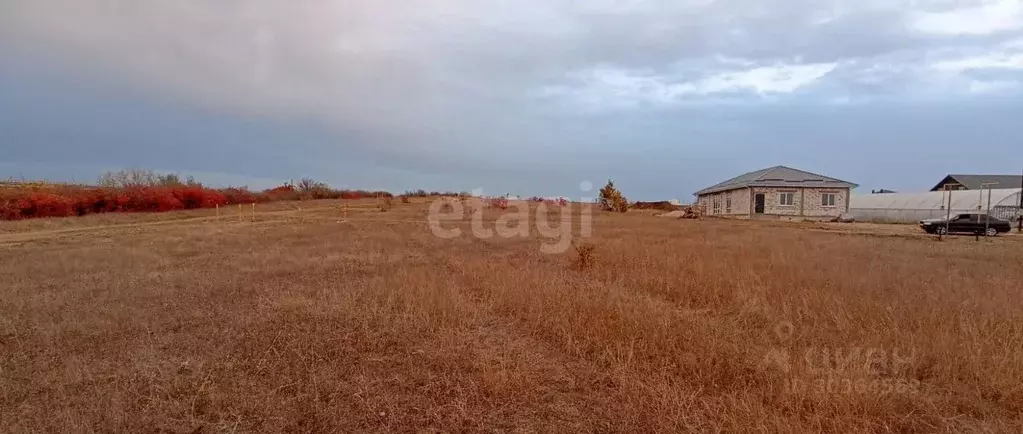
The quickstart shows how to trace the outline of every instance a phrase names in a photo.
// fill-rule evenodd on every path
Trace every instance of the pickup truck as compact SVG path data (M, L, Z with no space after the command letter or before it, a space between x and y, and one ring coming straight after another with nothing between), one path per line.
M990 236L995 236L1001 233L1008 233L1011 229L1011 224L1007 221L981 213L966 213L960 214L952 215L950 219L926 219L919 222L920 227L928 233L938 234L955 233L966 233Z

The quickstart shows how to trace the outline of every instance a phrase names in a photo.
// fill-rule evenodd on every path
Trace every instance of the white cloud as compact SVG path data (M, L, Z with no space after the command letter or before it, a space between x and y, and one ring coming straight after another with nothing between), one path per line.
M1023 28L1023 7L1019 0L989 0L978 6L960 8L948 11L936 12L918 12L913 14L910 23L912 28L925 33L945 35L984 35L1013 30Z
M873 59L873 62L864 62L858 65L849 65L850 67L846 79L859 84L876 85L881 84L898 77L913 73L911 65L907 65L899 63L895 63L890 59Z
M1018 81L1009 80L999 81L991 81L971 80L967 91L972 94L987 94L1019 89L1022 84Z
M1001 47L1005 49L1023 49L1023 38L1014 38L1016 39L1011 39L1000 44Z
M693 84L696 94L710 94L724 92L751 91L758 94L777 93L790 93L814 83L835 69L838 63L820 63L816 64L792 65L784 65L761 67L743 71L721 73L699 81Z
M747 59L733 57L729 57L721 54L714 55L714 60L718 63L722 65L733 67L751 67L755 63Z
M938 70L948 72L959 73L971 70L996 69L1003 69L1018 70L1023 69L1023 53L995 53L993 54L983 55L951 60L939 61L932 64L931 67Z
M687 81L677 76L659 75L650 71L640 71L604 66L572 75L576 82L573 86L560 86L547 89L544 95L550 97L571 97L592 109L632 107L640 103L664 105L725 94L745 93L758 95L787 94L812 85L836 68L836 63L778 65L712 73L703 78ZM728 64L747 63L733 58Z

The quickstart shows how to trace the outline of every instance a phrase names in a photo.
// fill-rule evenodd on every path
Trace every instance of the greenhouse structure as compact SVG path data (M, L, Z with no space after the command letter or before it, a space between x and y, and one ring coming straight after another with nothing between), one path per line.
M859 221L912 222L930 218L943 218L950 214L973 212L987 212L990 192L990 215L1015 222L1020 213L1021 188L1006 189L951 191L942 191L910 193L855 194L851 196L849 214ZM951 207L948 205L951 194Z

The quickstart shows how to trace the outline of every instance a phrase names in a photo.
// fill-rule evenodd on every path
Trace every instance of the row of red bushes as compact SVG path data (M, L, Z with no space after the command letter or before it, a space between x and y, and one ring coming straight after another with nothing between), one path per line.
M81 188L53 190L14 190L0 191L0 220L15 220L27 218L79 216L88 214L110 212L159 212L184 209L206 208L230 203L226 195L219 191L200 187L141 187L128 189Z
M188 209L209 208L219 205L242 204L285 200L318 199L322 197L308 195L296 190L294 186L287 185L260 192L252 192L243 188L212 189L199 186L182 185L171 187L93 188L32 188L28 189L14 188L0 188L0 220L15 220L42 217L66 217L108 212L159 212ZM330 196L345 199L354 199L379 196L382 192L348 191L338 191Z

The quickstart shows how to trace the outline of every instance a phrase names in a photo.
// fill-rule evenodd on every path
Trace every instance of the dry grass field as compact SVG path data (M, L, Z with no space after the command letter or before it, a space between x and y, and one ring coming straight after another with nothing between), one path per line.
M592 214L593 263L580 268L577 253L541 254L539 234L523 238L437 238L428 230L426 203L400 204L382 213L370 201L354 206L343 223L335 204L309 203L261 206L254 217L204 210L152 215L104 215L0 224L0 430L7 432L608 432L1022 432L1023 421L1023 237L1012 235L990 240L956 237L940 243L908 226L665 220L646 213Z

